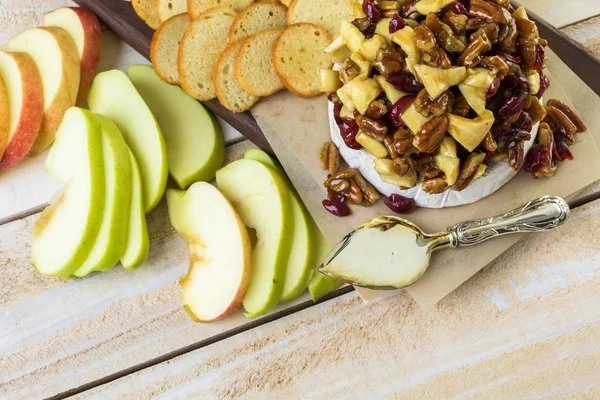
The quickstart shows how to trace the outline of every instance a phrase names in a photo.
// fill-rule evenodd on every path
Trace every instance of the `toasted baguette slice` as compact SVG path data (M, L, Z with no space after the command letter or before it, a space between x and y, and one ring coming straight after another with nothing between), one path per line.
M209 100L216 97L212 76L213 70L219 55L227 46L227 33L236 15L233 9L226 7L215 7L202 14L192 22L186 30L180 44L178 58L178 65L180 85L190 95L200 100Z
M279 0L280 3L287 7L289 7L292 1L293 0Z
M212 8L219 7L228 7L233 9L237 12L248 6L254 0L187 0L187 9L191 20L193 20L200 16L204 12Z
M279 29L274 29L260 32L245 39L236 58L235 69L237 79L241 87L247 92L255 96L268 96L284 88L282 81L274 70L273 59L273 48L279 36L283 31Z
M157 29L159 26L161 21L158 12L158 5L157 0L132 0L131 2L136 13L143 21L153 29Z
M175 85L179 85L179 74L177 62L180 44L186 29L190 26L190 21L187 12L179 15L174 16L163 22L153 36L150 51L150 58L154 68L161 79L170 84Z
M311 97L320 94L319 70L331 68L332 64L328 55L323 51L331 43L331 39L325 31L316 25L308 23L297 23L284 30L275 44L273 51L273 59L275 70L288 90L301 97Z
M336 37L339 33L340 21L348 16L353 16L353 11L352 0L322 0L318 1L312 0L293 0L288 7L287 19L288 25L290 25L301 22L305 22L312 23L321 27L326 30L330 37Z
M286 16L287 9L282 5L263 2L252 4L242 10L236 17L229 31L228 39L230 43L247 38L261 31L269 29L283 29L287 27Z
M235 112L242 112L247 110L260 99L260 97L251 95L245 91L239 84L236 78L235 69L235 65L236 57L242 45L242 40L231 44L222 52L218 59L213 72L213 81L218 100L226 108Z
M187 0L157 0L157 5L159 17L161 22L163 22L167 20L173 16L188 12L187 11Z

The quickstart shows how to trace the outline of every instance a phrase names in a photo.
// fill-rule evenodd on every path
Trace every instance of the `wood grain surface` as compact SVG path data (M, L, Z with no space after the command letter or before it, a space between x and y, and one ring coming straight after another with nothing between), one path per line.
M187 253L183 242L169 226L164 202L148 217L152 243L150 261L137 272L125 272L119 267L110 272L68 282L39 275L29 264L30 229L38 214L24 208L0 219L0 335L0 398L25 399L76 395L80 398L285 398L495 398L527 399L532 398L600 399L600 350L600 315L597 307L600 260L600 203L594 202L576 211L574 219L563 229L545 236L530 236L443 301L435 312L420 311L405 294L393 294L365 306L354 293L337 292L332 299L314 306L305 297L292 304L286 304L262 320L249 321L239 314L215 324L193 324L181 309L181 292L175 280L185 271ZM40 21L41 12L72 3L66 0L0 0L0 42ZM569 13L582 16L570 22L554 22L562 26L585 20L561 30L599 55L600 31L598 18L589 19L593 5L586 0L571 1ZM103 69L122 68L142 57L110 33L104 32ZM0 213L4 194L16 192L23 204L43 205L43 193L34 192L35 185L23 185L22 174L15 174L5 192L6 175L0 175ZM556 8L555 0L528 0L538 4L540 15ZM234 158L251 144L243 142L229 148L229 157ZM600 193L596 185L584 193L593 197ZM240 140L233 130L230 143ZM29 170L39 173L40 163Z

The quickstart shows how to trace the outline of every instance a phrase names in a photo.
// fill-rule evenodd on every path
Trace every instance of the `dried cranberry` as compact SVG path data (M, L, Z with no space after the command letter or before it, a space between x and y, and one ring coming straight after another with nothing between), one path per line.
M550 81L547 75L541 74L540 84L540 88L536 96L539 99L541 99L545 92L550 86Z
M450 6L453 11L457 14L461 14L463 15L470 16L470 14L468 12L466 7L462 4L458 2L455 2L450 5Z
M406 214L414 212L416 210L417 206L414 200L398 194L393 194L384 198L384 204L391 210L396 213L402 214Z
M342 110L343 104L341 103L335 103L334 106L334 118L337 124L340 125L342 122L342 120L340 116L341 108Z
M416 96L412 95L408 95L401 98L392 106L388 115L388 118L391 124L397 129L408 129L401 117L404 112L415 100Z
M525 102L529 95L530 89L530 85L528 81L525 77L510 73L505 78L501 89L509 95L507 99L500 108L498 112L501 118L506 118L517 113L521 112L524 106Z
M491 97L495 96L498 91L500 87L500 80L497 76L492 83L488 88L486 91L485 95L486 99L490 99Z
M512 115L521 111L523 108L528 95L528 93L522 92L518 92L518 93L510 97L499 110L499 116L502 118L507 118Z
M525 171L531 173L538 172L550 164L551 160L549 151L547 147L543 145L538 143L532 147L528 153L523 167Z
M411 73L407 71L398 71L387 76L386 81L396 88L404 92L414 94L418 94L425 87L420 83L418 82L415 76Z
M332 214L339 217L344 217L350 215L350 209L346 204L334 201L328 199L324 199L322 203L325 209Z
M356 136L358 132L359 128L357 124L354 120L350 119L342 119L342 121L339 125L340 130L343 140L347 147L352 149L359 150L363 147L356 141Z
M331 189L328 189L328 199L333 202L341 203L345 203L346 201L346 197L343 192L337 192Z
M407 26L407 24L397 13L395 14L394 14L389 23L389 32L392 33L402 29Z
M573 160L573 156L570 151L568 143L564 137L558 135L554 135L555 144L553 151L554 158L560 161L567 160Z
M520 64L521 62L521 57L514 55L503 50L498 50L498 55L506 61L509 62L516 64Z
M530 140L531 136L529 132L521 129L510 129L506 131L499 134L496 139L499 140L503 140L509 142L521 140Z
M373 23L375 23L380 19L381 15L380 11L377 8L372 1L368 0L364 0L362 5L362 9L368 19Z
M522 111L517 121L512 124L512 127L518 129L528 132L531 132L532 128L532 120L529 113L526 111Z
M515 10L513 6L511 5L513 4L508 3L507 11L508 10L512 15L515 11Z
M535 62L534 67L537 72L541 74L542 72L543 64L545 56L545 51L543 46L539 44L535 46Z
M371 24L363 31L362 32L367 40L373 37L376 29L376 25L375 24Z

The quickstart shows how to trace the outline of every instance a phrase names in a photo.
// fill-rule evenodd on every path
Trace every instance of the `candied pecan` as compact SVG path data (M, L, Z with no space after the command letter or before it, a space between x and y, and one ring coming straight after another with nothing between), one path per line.
M473 179L478 169L479 165L482 164L486 157L486 153L482 153L472 152L468 157L463 163L457 180L451 188L456 191L461 191L469 185Z
M482 142L483 148L488 151L491 152L495 152L498 147L497 143L493 136L491 132L488 132L484 138Z
M336 92L331 92L327 94L327 97L329 101L336 105L339 104L341 104L341 100L339 98Z
M467 20L466 29L467 31L476 30L482 27L487 21L483 19L479 18L470 18Z
M467 15L457 13L452 10L448 10L445 14L443 20L448 26L450 26L457 35L460 35L466 32L468 17Z
M539 32L537 26L535 22L527 19L519 18L514 19L517 29L519 38L534 39L539 38Z
M417 169L416 163L412 158L408 156L399 157L394 160L393 164L393 168L396 173L400 176L411 176L415 174Z
M368 107L366 112L366 116L373 119L379 119L383 117L388 111L388 109L384 101L379 100L375 100L370 103Z
M571 122L575 125L577 129L576 133L579 132L583 132L587 131L587 127L583 120L565 103L557 99L552 99L547 102L547 106L553 107L561 111L565 115L566 115Z
M416 41L416 45L419 50L423 52L428 52L436 46L436 39L434 35L429 28L423 25L420 25L414 28L414 32Z
M472 16L495 22L502 24L507 24L512 18L511 13L507 9L495 4L492 4L483 0L470 0L470 7L469 11Z
M352 24L362 32L368 29L371 24L371 21L367 18L357 18L352 21Z
M398 155L405 155L411 149L414 136L410 131L401 129L396 131L393 136L393 145Z
M415 19L420 15L414 6L416 2L408 2L401 5L400 6L398 13L402 18L411 19Z
M491 163L496 163L501 161L507 158L508 156L508 148L504 148L503 150L494 152L493 156L492 157Z
M456 35L450 26L442 22L433 12L427 15L425 22L426 27L434 34L437 39L437 42L440 47L446 51L451 52L461 52L465 49L465 45Z
M462 94L463 93L459 93L455 98L455 99L451 112L453 114L465 117L470 113L471 107L465 98Z
M460 64L469 67L473 67L479 64L482 59L482 55L491 49L492 45L487 37L486 33L482 33L473 40L462 53L460 57Z
M338 172L341 161L339 151L337 147L334 143L330 142L324 142L321 152L320 157L321 167L325 170L329 170L330 174L334 175Z
M437 45L428 52L423 54L420 62L429 66L445 69L448 69L452 67L452 61L446 52Z
M454 98L451 91L447 91L434 100L430 97L427 91L424 88L417 97L414 104L417 111L422 115L426 117L440 116L452 109Z
M523 141L512 141L508 146L508 160L509 166L513 169L517 171L522 167L524 160L524 145Z
M434 178L428 179L423 181L422 186L423 191L429 194L438 194L443 192L447 188L447 184L446 179L437 177L439 178Z
M363 193L362 192L354 180L355 179L351 179L349 183L349 187L345 192L346 197L347 201L349 204L358 205L362 203L364 199Z
M324 186L329 189L333 190L333 191L342 193L349 189L350 185L350 183L348 179L337 178L336 176L331 176L324 182Z
M510 5L509 0L491 0L494 2L499 5L504 6Z
M375 188L364 179L358 170L356 170L352 179L356 184L359 188L362 193L364 198L361 204L366 207L371 205L375 203L380 197L379 193L375 189Z
M480 28L476 31L471 34L469 38L470 41L473 41L475 38L483 33L485 33L491 43L497 43L499 35L499 30L500 28L498 24L494 22L487 22Z
M547 114L543 121L548 124L555 135L555 137L560 137L564 139L570 145L574 144L575 140L574 135L570 133L568 133L564 126L554 120L551 116ZM558 143L558 140L555 141Z
M512 20L507 24L501 26L499 32L498 37L498 41L502 49L507 52L511 53L516 51L516 47L518 34L517 26L514 20Z
M434 156L433 154L421 153L416 154L411 157L415 160L417 167L417 171L419 174L419 179L428 179L436 177L441 175L442 171L437 168Z
M377 3L378 10L379 9L383 11L392 10L397 10L399 9L399 5L398 1L392 0L382 0Z
M524 70L534 69L536 66L536 62L538 58L538 49L537 51L539 33L538 33L536 24L532 21L527 20L520 18L515 19L518 32L517 46L522 56L522 66Z
M352 59L348 58L344 62L340 70L340 78L342 82L346 83L353 79L360 74L360 68Z
M556 107L551 105L546 106L547 115L553 120L556 125L560 125L566 130L567 134L572 135L578 131L577 127L567 115L561 110Z
M404 58L400 52L392 46L388 44L383 44L379 49L377 53L376 60L373 64L373 68L374 68L382 75L388 75L401 70L404 62Z
M449 120L447 116L443 115L434 118L428 122L424 124L420 131L415 136L413 140L413 145L420 151L424 153L431 153L437 149L441 143L449 127Z
M364 133L380 142L382 142L388 130L387 126L383 123L377 120L366 117L359 114L355 116L355 120L358 125L360 130Z
M398 156L398 154L394 145L393 136L391 135L386 135L383 140L383 143L387 150L392 160L396 159ZM412 137L410 143L412 144Z

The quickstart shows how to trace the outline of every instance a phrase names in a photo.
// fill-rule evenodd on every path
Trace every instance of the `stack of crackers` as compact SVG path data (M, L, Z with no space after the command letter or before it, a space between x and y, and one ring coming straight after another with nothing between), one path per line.
M285 88L298 96L309 97L320 94L319 69L331 67L331 58L323 51L339 33L339 20L353 14L352 0L132 0L136 13L150 26L156 30L151 45L151 61L158 75L169 84L179 85L189 94L199 100L218 99L223 106L234 112L245 112L262 97L269 96Z

